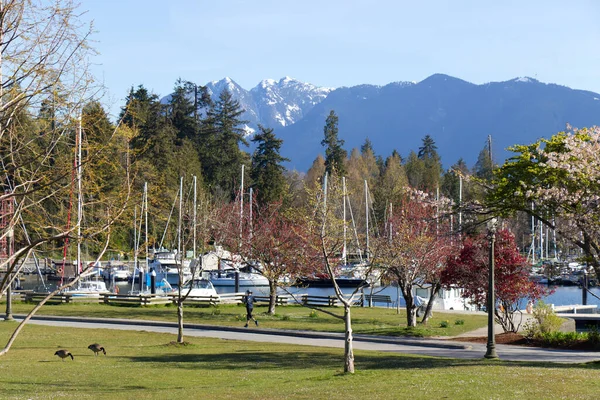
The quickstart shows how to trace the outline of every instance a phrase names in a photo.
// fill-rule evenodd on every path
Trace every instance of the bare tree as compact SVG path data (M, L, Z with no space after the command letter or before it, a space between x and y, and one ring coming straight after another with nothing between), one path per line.
M129 174L131 163L129 145L136 133L129 128L109 126L102 134L90 131L87 135L76 135L84 107L100 94L88 70L89 58L93 53L88 42L92 27L81 22L81 14L71 0L42 1L38 0L0 0L0 161L3 172L0 185L0 201L14 205L12 212L0 229L0 242L10 238L14 244L14 250L0 258L0 268L5 274L0 283L0 297L4 295L33 252L46 252L51 256L70 239L79 245L87 243L98 261L109 245L111 228L122 214L128 201L132 180ZM89 211L84 222L72 224L65 223L72 211L74 186L83 181L80 167L90 166L79 192L84 193L78 213L82 214L84 209ZM0 356L7 352L23 326L50 297L86 276L88 267L84 266L76 278L50 294L33 309L15 331ZM94 119L108 121L105 113L99 112L94 116L84 115L84 122L94 126ZM110 191L97 175L112 176ZM84 148L83 152L77 155L76 148Z
M348 295L344 294L340 288L336 279L336 263L340 261L339 255L343 248L343 227L346 222L340 216L341 201L337 202L333 199L342 199L341 180L333 177L329 185L327 173L324 178L322 190L316 192L309 196L312 212L305 215L304 244L300 250L304 252L306 260L305 265L313 265L317 272L325 272L331 279L336 297L343 307L345 313L341 316L327 310L316 307L311 307L334 317L342 319L345 325L344 372L353 374L355 370L354 361L351 310L358 298L360 290L364 287L359 286ZM372 273L373 261L372 257L364 276L366 282Z

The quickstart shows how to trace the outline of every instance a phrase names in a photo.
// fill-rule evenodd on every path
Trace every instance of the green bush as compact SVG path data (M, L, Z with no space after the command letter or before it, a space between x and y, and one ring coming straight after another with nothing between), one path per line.
M440 322L440 327L443 328L447 328L449 325L449 321L447 320L445 320Z
M563 320L555 314L551 306L552 305L547 304L542 301L539 301L534 308L532 313L537 323L540 334L550 333L558 331L562 324Z
M459 319L455 321L455 325L464 325L465 321L463 319Z
M310 318L318 318L318 314L316 310L312 310L310 314L309 315Z
M291 320L290 316L286 314L287 315L283 315L281 318L281 320L286 321L287 321Z
M597 326L593 325L588 327L589 331L587 333L587 339L595 348L599 348L600 346L600 333Z
M540 334L539 338L543 346L550 347L556 347L565 348L572 347L581 341L585 340L587 336L581 333L573 332L563 333L565 332L545 332Z

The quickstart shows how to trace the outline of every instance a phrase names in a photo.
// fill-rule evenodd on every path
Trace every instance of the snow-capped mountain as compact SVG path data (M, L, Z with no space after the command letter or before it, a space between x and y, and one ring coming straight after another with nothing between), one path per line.
M269 79L263 81L257 86L250 91L258 107L259 115L268 127L288 126L302 119L305 114L316 105L326 98L333 88L320 88L308 83L304 83L289 77L285 77L277 81Z
M206 85L213 99L217 100L222 90L228 90L234 99L238 100L241 106L245 111L241 118L248 121L249 130L256 130L258 124L275 129L293 124L301 119L316 105L326 98L333 88L322 88L287 77L277 81L270 79L263 80L255 87L248 91L244 89L230 78L225 78L219 81L208 82Z

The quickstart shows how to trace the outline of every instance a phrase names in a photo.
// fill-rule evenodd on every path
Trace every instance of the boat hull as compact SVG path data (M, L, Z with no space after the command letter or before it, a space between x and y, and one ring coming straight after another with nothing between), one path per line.
M307 278L298 278L293 286L306 287L333 287L333 283L331 279ZM358 278L336 278L336 282L339 287L357 287L362 286L366 287L370 285L366 280Z

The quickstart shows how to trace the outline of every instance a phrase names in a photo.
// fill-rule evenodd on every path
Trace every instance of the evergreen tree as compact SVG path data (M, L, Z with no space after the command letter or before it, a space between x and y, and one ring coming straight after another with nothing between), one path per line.
M157 95L149 93L146 88L141 85L135 90L132 87L128 96L127 95L125 106L121 108L120 118L123 124L139 133L133 143L133 147L142 153L147 149L148 141L157 133L161 119L162 106Z
M422 140L422 145L419 149L418 158L423 161L423 172L422 181L420 189L432 193L434 193L440 185L440 177L443 170L442 167L439 154L437 152L437 147L433 139L427 134Z
M411 151L405 164L405 169L408 180L411 187L422 190L424 187L424 180L425 168L424 161L420 159L414 151Z
M324 138L321 143L322 145L326 147L325 154L325 164L326 170L330 175L334 172L340 176L346 175L345 162L348 153L343 148L344 140L338 139L338 117L332 109L326 120L326 124L324 128Z
M168 114L168 119L177 132L177 137L181 140L185 138L195 141L198 131L197 108L191 96L190 92L191 86L189 82L185 83L180 79L178 79L173 92L169 101Z
M375 154L372 144L372 143L368 137L365 140L365 141L361 147L361 154L365 155L368 152L372 153L370 154Z
M281 200L285 193L286 183L284 175L285 168L280 163L290 160L280 155L280 149L283 141L277 138L271 129L258 125L260 132L253 137L252 141L258 145L252 157L251 178L257 190L257 197L259 204L264 204L276 201Z
M233 99L231 94L226 89L220 95L218 100L210 108L207 113L207 117L204 122L205 126L202 132L202 141L204 145L201 149L201 157L203 169L203 176L214 192L219 191L229 195L234 199L239 180L240 168L243 163L249 164L249 155L240 149L240 143L248 146L244 129L239 126L248 122L239 119L244 111L237 100Z
M386 159L385 163L385 167L378 182L374 190L375 203L374 208L379 219L383 220L386 211L390 203L399 204L408 185L408 179L404 167L401 162L401 158L397 152L393 152L391 156Z
M457 204L459 204L460 196L460 174L464 177L469 176L469 169L464 160L461 157L457 162L446 171L443 177L441 188L441 192L443 196L450 198ZM462 195L463 202L466 200L467 184L466 180L463 179L463 197Z
M490 151L489 144L486 145L480 152L476 163L474 167L474 175L481 179L487 180L491 180L492 178L493 165L491 156Z
M422 145L419 149L418 156L419 159L439 158L437 151L437 147L433 139L430 135L426 135L422 140Z
M319 186L321 183L326 170L324 157L320 153L313 162L311 166L307 172L305 178L305 186L311 190Z

